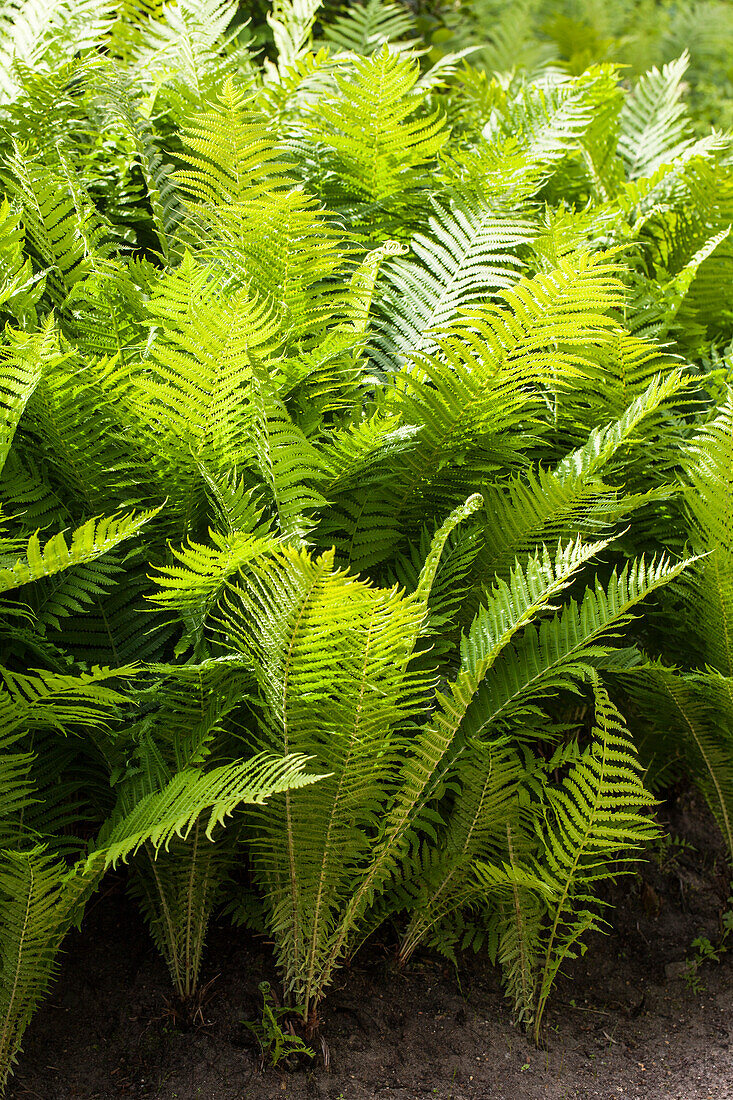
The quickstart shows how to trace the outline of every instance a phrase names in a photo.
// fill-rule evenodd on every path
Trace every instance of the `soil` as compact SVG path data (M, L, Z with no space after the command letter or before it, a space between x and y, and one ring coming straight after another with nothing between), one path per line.
M90 908L81 931L71 937L56 987L30 1027L9 1096L13 1100L283 1100L708 1100L733 1099L733 951L700 967L692 984L683 974L698 935L719 943L729 884L717 831L703 806L688 792L664 809L671 833L686 843L666 845L641 866L639 876L621 881L608 896L616 905L613 934L591 938L587 952L559 984L547 1013L543 1049L536 1048L512 1023L495 970L480 956L466 957L457 970L436 957L422 956L403 972L395 967L391 943L376 943L340 974L323 1010L322 1032L331 1061L262 1071L257 1043L242 1021L256 1019L262 1006L257 984L265 978L276 984L268 946L223 924L211 932L204 982L211 982L201 1019L184 1030L166 1007L170 991L165 971L140 920L118 882Z

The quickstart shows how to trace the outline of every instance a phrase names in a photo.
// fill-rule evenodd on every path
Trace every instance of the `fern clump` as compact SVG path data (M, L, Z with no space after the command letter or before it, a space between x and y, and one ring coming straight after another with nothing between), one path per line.
M705 126L705 64L696 38L684 53L678 9L663 5L664 32L632 57L626 22L639 5L610 5L606 30L572 6L475 0L461 24L445 13L442 42L423 43L408 9L375 0L332 16L315 0L277 0L254 37L231 0L79 4L11 0L0 7L6 41L0 50L0 502L0 894L0 1081L5 1082L33 1009L48 987L63 938L107 868L122 863L181 1001L195 1005L208 925L217 909L268 931L289 1002L311 1029L335 972L385 920L398 924L402 962L424 945L453 957L465 945L485 946L501 967L514 1012L537 1037L556 976L605 925L597 884L629 869L655 832L652 813L670 768L684 769L700 784L731 848L730 473L730 278L733 184L728 134ZM695 10L702 24L719 10L710 3Z

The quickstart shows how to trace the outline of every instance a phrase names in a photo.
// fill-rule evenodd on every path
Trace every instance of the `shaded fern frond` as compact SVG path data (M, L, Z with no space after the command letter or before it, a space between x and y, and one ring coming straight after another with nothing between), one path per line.
M414 34L415 24L413 16L400 5L381 0L367 0L367 2L353 5L324 27L324 39L333 49L369 56L388 42L392 50L403 48L407 51L415 45L414 41L402 41L406 34Z
M597 905L591 884L624 872L635 858L631 853L643 849L658 832L656 824L641 812L654 802L643 786L641 768L623 719L600 684L594 683L596 722L593 742L576 765L571 768L560 787L549 792L547 803L547 826L542 835L543 855L533 868L551 892L550 927L543 944L543 958L534 1029L538 1038L545 1006L552 987L563 964L578 955L580 939L588 931L599 930L601 923L595 912Z
M24 852L5 850L0 853L0 893L2 897L3 925L0 941L0 1088L4 1088L20 1047L24 1032L38 1003L47 992L55 973L57 954L64 936L82 911L85 902L98 882L101 872L100 861L68 870L65 863L38 846Z

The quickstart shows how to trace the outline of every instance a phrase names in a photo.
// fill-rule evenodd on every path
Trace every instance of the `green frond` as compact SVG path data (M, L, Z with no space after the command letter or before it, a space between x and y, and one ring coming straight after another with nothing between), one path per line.
M127 47L130 69L147 84L157 88L163 83L170 84L187 101L201 107L215 86L232 71L225 49L228 39L228 30L237 10L235 0L172 0L157 10L144 0L147 18L139 21L139 9L135 12L137 25L135 35L123 35L123 47ZM122 18L123 26L127 20L123 11Z
M541 387L562 388L568 378L592 369L597 350L611 343L615 324L609 312L619 304L619 286L614 277L614 268L592 257L576 257L573 264L565 263L551 275L525 279L499 294L501 304L475 309L454 322L447 334L436 338L438 353L419 355L397 378L395 403L405 423L421 424L418 446L406 454L399 493L401 507L416 508L419 500L438 492L443 469L450 468L452 484L463 482L467 491L478 486L503 458L504 465L521 438L509 434L524 426L526 431L536 413ZM453 467L460 460L460 474Z
M594 587L587 587L580 603L569 602L551 618L526 628L517 642L505 650L494 663L491 677L484 680L466 712L465 729L467 733L501 729L504 723L526 717L541 699L553 696L561 690L577 691L577 685L593 675L594 666L607 658L622 630L632 617L633 609L651 593L671 582L694 563L694 558L672 563L663 557L647 563L643 558L628 563L620 573L614 572L605 587L597 579Z
M88 521L73 531L69 543L63 532L59 532L42 545L37 533L29 539L23 555L14 564L0 567L0 593L95 559L108 552L125 540L134 536L156 515L157 509L140 514L131 513Z
M37 319L37 306L45 288L43 277L34 272L30 259L24 251L25 235L19 214L13 210L6 198L0 204L0 310L29 330L34 329Z
M85 603L81 610L68 609L52 636L55 643L72 652L89 666L99 662L117 666L132 662L164 660L176 643L180 634L180 627L165 610L159 610L150 602L151 582L145 545L124 559L124 572L110 576L111 586L101 574L93 578L104 591L88 593L93 596L93 603ZM55 611L53 593L48 611Z
M425 679L407 667L425 613L423 599L404 595L397 589L379 589L333 568L333 553L312 559L302 551L286 548L256 566L239 584L224 615L223 628L235 647L248 653L257 677L263 706L261 733L263 744L283 752L305 752L315 757L314 767L333 774L306 791L291 794L262 811L255 839L256 864L287 981L305 1001L318 1000L331 978L333 966L341 953L339 941L350 936L351 926L342 924L344 906L369 863L384 801L395 784L405 740L399 731L424 705Z
M187 150L181 159L189 166L177 172L174 178L189 201L203 205L210 217L219 212L224 219L230 210L246 200L252 201L259 196L284 186L282 163L265 121L252 110L252 92L238 87L229 79L224 85L219 100L207 112L197 115L186 125L183 135Z
M366 332L378 275L383 262L393 257L403 255L407 250L405 246L396 241L387 241L376 249L371 249L355 268L350 281L349 292L349 301L347 306L348 322L353 329L361 334Z
M730 678L715 672L685 673L657 662L648 662L637 669L619 674L618 682L642 714L654 716L654 722L659 731L644 748L647 766L657 769L656 761L648 757L649 752L681 757L695 779L720 827L728 852L729 861L733 862L733 684Z
M417 425L400 425L400 417L378 414L364 422L335 433L322 449L323 462L328 475L323 487L330 504L318 527L321 543L335 548L344 562L357 570L362 570L386 558L401 536L400 517L393 500L394 463L399 461L402 454L416 448L420 430Z
M255 678L242 657L236 654L182 663L152 663L145 666L136 679L137 721L105 747L115 768L119 767L124 773L124 791L120 783L121 807L128 813L140 798L156 793L180 770L200 768L217 758L241 754L237 717L245 703L250 701ZM128 766L131 755L135 761L135 766ZM229 737L236 729L235 741Z
M270 535L237 530L223 536L212 529L209 533L212 545L208 546L191 541L180 549L171 548L171 555L176 564L158 566L153 576L158 588L148 596L158 607L177 612L182 619L195 644L200 641L205 622L214 611L229 579L238 574L257 558L274 550L278 542Z
M263 483L266 487L276 511L280 533L286 538L298 542L306 537L312 522L309 514L326 502L315 486L324 478L318 453L289 415L285 406L276 395L264 375L255 377L250 390L254 458Z
M126 698L117 688L136 672L134 668L124 667L116 669L94 668L89 672L75 675L36 670L31 673L19 673L0 667L0 724L6 737L18 731L31 731L35 729L52 729L63 735L74 731L77 726L103 725L116 715Z
M57 955L65 934L80 914L86 900L99 880L101 869L99 861L69 871L65 863L38 846L26 851L3 850L0 854L0 891L3 917L0 935L0 1089L4 1088L18 1053L24 1032L38 1003L46 994L55 974Z
M37 355L41 378L25 413L24 424L20 502L29 495L28 521L37 508L39 495L49 494L38 485L39 478L64 498L64 523L71 517L147 508L160 503L165 494L155 484L155 469L133 403L129 368L116 357L89 360L67 344L53 328L51 317L41 340L29 342L25 353Z
M414 36L415 20L411 13L400 5L383 0L367 0L367 2L352 5L324 27L323 35L326 43L334 50L368 56L389 42L391 49L410 50L414 45L414 39L405 41L404 35Z
M478 511L482 503L480 494L475 494L450 514L431 539L430 547L421 570L415 592L418 599L426 610L446 544L457 527L472 515Z
M512 96L503 94L481 132L484 140L493 144L507 137L523 150L527 166L537 185L550 179L573 156L580 161L578 180L563 178L565 194L585 190L590 184L604 198L614 191L619 172L615 162L614 136L622 100L617 90L617 76L608 66L596 65L572 79L551 70L541 78L523 83Z
M674 161L689 148L692 142L686 106L682 103L684 77L689 64L689 55L684 53L677 59L664 66L661 71L655 68L640 78L626 98L619 119L619 151L630 179L651 176L662 164Z
M501 219L491 208L455 203L446 208L436 207L428 223L429 235L418 234L411 240L411 250L418 260L396 259L387 266L385 285L379 304L381 316L377 337L378 361L390 366L411 352L435 350L433 333L442 332L457 318L462 309L477 305L517 282L522 266L517 250L531 239L534 227L520 219Z
M400 945L400 960L408 960L419 945L457 910L475 902L478 894L474 866L478 860L492 861L503 855L507 828L517 819L519 812L517 793L523 773L522 761L511 747L500 741L494 744L472 743L463 753L455 777L459 790L445 831L439 835L438 848L429 867L423 866L416 875L411 867L407 890L416 893L410 901L410 921Z
M368 232L379 233L383 220L382 207L392 198L409 201L409 192L425 182L424 172L447 140L444 121L437 112L425 113L425 95L414 90L420 73L417 62L411 58L402 58L385 45L369 57L356 57L342 63L335 71L335 94L329 98L321 97L313 109L312 124L314 135L338 155L340 186L349 200L365 204L363 213L355 216Z
M546 825L541 834L542 854L533 867L551 891L550 927L543 944L543 958L534 1028L537 1039L548 995L565 960L576 957L581 937L588 931L600 929L602 923L593 911L596 905L591 886L600 880L622 873L635 858L631 853L642 849L658 832L657 825L641 812L654 802L643 786L641 765L623 720L600 683L594 682L596 724L593 731L594 740L579 762L571 768L560 786L547 794Z
M232 850L206 838L198 821L193 825L191 834L186 841L173 837L168 848L155 854L152 849L144 846L133 860L129 875L129 892L137 902L150 931L152 939L168 969L173 987L181 1001L186 1002L196 994L210 918L221 897L228 873L233 869L235 858Z
M103 269L108 253L108 227L90 199L78 175L76 168L57 147L55 163L46 164L38 151L31 153L17 148L0 171L5 180L6 188L21 208L27 243L45 273L47 289L54 306L62 306L71 287L92 271Z
M187 201L188 216L182 222L179 235L202 258L215 262L274 305L291 342L308 333L319 332L324 319L330 315L328 282L342 266L344 257L339 237L313 199L287 175L267 119L252 110L251 95L227 81L218 100L206 114L196 115L184 129L184 161L190 166L174 175Z
M143 176L161 252L168 263L173 257L175 233L181 219L181 194L173 178L174 167L172 162L166 159L159 139L150 121L141 110L136 100L134 86L124 70L115 69L99 75L95 83L96 90L108 113L107 117L121 121L134 143L136 158Z
M95 610L124 578L124 555L106 551L102 558L96 558L53 575L52 579L34 583L32 588L21 593L32 608L38 623L44 628L49 639L59 640L57 632L64 632L66 621L71 617L80 617Z
M27 752L11 751L22 736L22 730L14 733L3 733L0 743L1 752L0 757L0 850L13 847L26 832L24 817L30 806L36 799L36 786L31 775L34 758L33 753Z
M525 865L518 863L516 849L526 857L526 843L520 847L521 833L511 821L507 827L507 860L500 865L477 861L474 870L478 889L499 905L499 919L497 955L501 967L503 983L512 1001L515 1019L527 1029L534 1022L537 993L537 964L541 948L542 923L548 891L547 885Z
M48 66L58 66L80 53L101 45L111 25L110 8L108 0L4 0L0 12L0 97L3 102L12 101L18 94L17 74L15 67L19 63L28 67L42 69Z
M613 463L620 449L634 447L638 428L671 398L684 391L689 383L684 373L680 370L653 378L648 387L631 403L623 417L590 432L587 442L566 456L551 471L539 466L536 473L530 470L516 476L506 485L498 484L484 491L486 515L483 543L476 562L475 575L489 580L494 574L504 576L516 558L528 553L538 544L552 544L580 533L585 538L595 538L607 533L613 525L648 499L645 495L624 496L601 479L602 470Z
M733 675L733 502L731 498L731 472L733 468L733 401L729 396L718 413L689 444L683 458L685 472L691 484L685 496L693 544L696 550L709 555L698 562L692 579L695 610L690 623L701 645L701 658L725 676Z
M260 805L274 795L301 788L320 781L324 776L304 773L311 758L296 754L282 757L264 753L246 761L239 761L204 772L198 769L182 769L159 791L140 798L130 812L114 814L98 838L89 858L90 864L97 865L99 852L103 853L106 867L131 858L144 844L150 844L156 854L162 847L167 850L173 836L186 840L200 819L206 840L212 841L213 831L242 804Z
M12 342L0 350L0 471L2 471L8 456L19 421L41 377L42 348L45 341L44 336L26 337L17 333Z
M187 254L180 267L162 277L147 310L152 328L148 357L155 370L139 362L120 379L125 387L125 398L132 412L138 483L153 478L157 498L168 497L168 508L177 518L181 535L205 529L210 512L211 487L223 482L231 470L241 467L248 453L249 419L242 397L252 378L252 352L266 357L276 338L277 322L269 306L243 288L228 287L209 266L200 266Z
M298 61L307 48L318 12L323 0L272 0L272 10L268 13L267 20L272 31L278 58L279 69L282 73Z
M368 873L349 904L343 927L355 924L376 895L398 871L413 831L432 831L432 816L428 805L477 727L470 714L472 706L485 715L485 708L478 702L488 673L514 636L526 628L533 618L551 606L550 601L567 587L584 563L602 548L602 544L590 548L572 544L564 548L560 547L554 560L546 553L529 560L524 570L518 563L509 584L499 580L487 605L480 611L461 645L461 670L445 691L435 691L436 707L429 720L411 744L409 754L402 769L394 803L386 821Z

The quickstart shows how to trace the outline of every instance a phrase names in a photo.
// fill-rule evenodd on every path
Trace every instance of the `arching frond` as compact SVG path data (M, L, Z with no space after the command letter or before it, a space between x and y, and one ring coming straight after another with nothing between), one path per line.
M160 791L141 797L128 813L118 812L110 818L89 859L92 864L97 864L99 853L103 853L106 866L115 866L118 861L126 861L145 844L150 844L155 854L162 847L167 849L174 836L186 841L200 820L205 838L211 842L214 830L242 804L260 805L274 795L316 783L325 777L304 772L310 758L296 754L281 757L271 754L262 754L247 761L239 761L204 772L197 769L182 769Z
M92 519L73 531L68 543L64 532L59 532L42 545L37 533L31 537L24 549L23 557L10 566L0 566L0 593L95 559L106 553L141 530L156 514L157 510L139 514L128 514L99 519Z
M645 500L644 494L623 497L611 486L602 480L602 471L612 463L620 448L631 444L640 425L667 401L685 389L688 383L682 371L675 371L664 377L656 377L637 399L633 401L622 418L592 431L586 443L566 456L553 470L524 471L507 485L498 484L485 492L486 518L484 539L475 567L489 579L494 573L504 575L516 558L530 552L539 543L551 544L579 533L588 538L596 538Z
M685 106L681 101L683 93L682 84L689 62L689 56L684 52L677 60L664 66L661 71L653 69L638 80L632 91L627 97L619 118L619 151L623 157L628 175L632 179L651 176L661 164L673 161L691 146L690 127Z
M527 222L498 218L492 209L454 204L447 208L437 208L428 223L429 235L416 234L410 247L418 260L394 260L387 268L386 290L380 302L381 322L377 339L379 349L378 362L385 353L389 366L409 352L435 350L434 333L444 331L458 316L461 310L484 302L517 281L522 265L516 250L531 239L533 228Z

